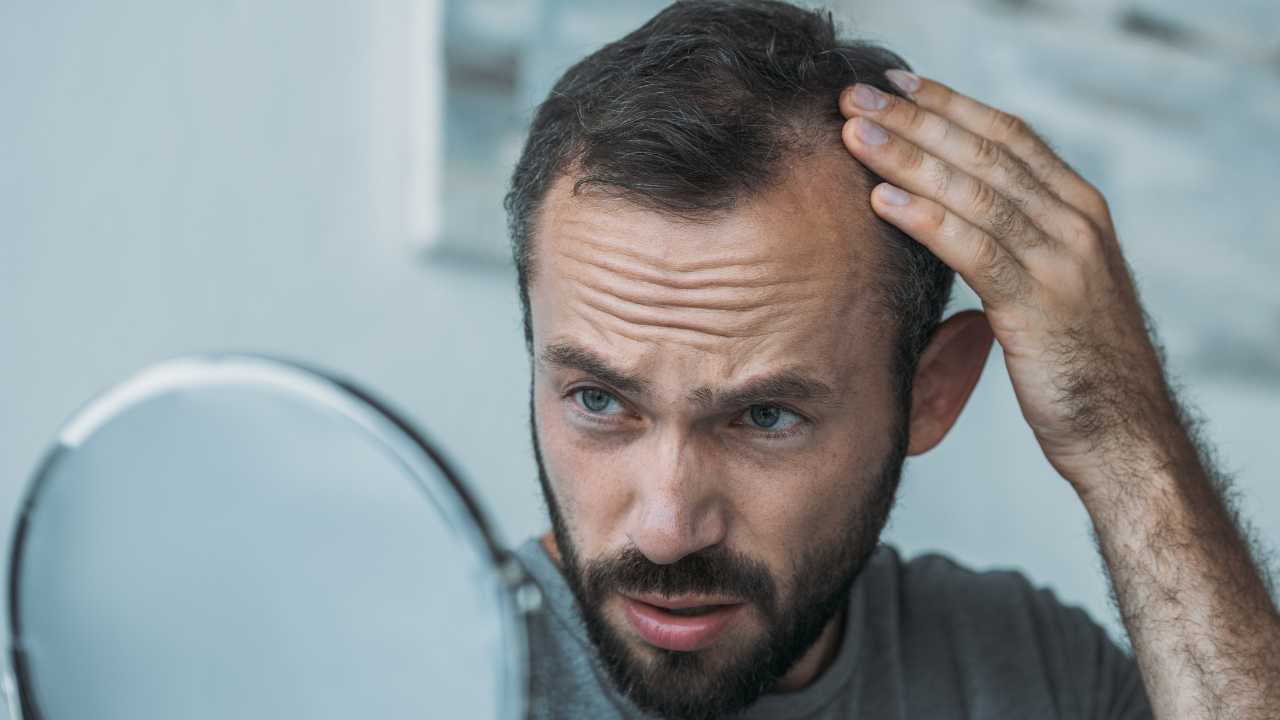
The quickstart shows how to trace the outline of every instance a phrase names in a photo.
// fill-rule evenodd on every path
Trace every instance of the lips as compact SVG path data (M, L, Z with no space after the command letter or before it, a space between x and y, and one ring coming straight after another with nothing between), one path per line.
M711 646L724 635L745 608L747 604L727 598L705 597L667 598L659 596L623 596L624 612L631 627L648 643L667 650L687 652L700 650Z

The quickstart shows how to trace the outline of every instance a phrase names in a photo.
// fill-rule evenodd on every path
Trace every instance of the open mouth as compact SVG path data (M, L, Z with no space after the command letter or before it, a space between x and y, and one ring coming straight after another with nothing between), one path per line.
M633 630L645 641L654 646L668 650L689 652L704 649L714 644L734 626L747 606L743 603L691 605L686 602L672 602L685 607L671 607L657 605L624 595L622 599L625 615Z
M658 610L677 616L690 617L705 615L715 611L723 607L722 605L706 605L679 609L657 607Z

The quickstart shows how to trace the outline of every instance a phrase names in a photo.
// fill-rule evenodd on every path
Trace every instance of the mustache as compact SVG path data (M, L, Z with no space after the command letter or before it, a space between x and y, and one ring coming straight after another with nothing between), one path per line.
M610 592L626 592L642 594L680 595L689 594L726 595L757 604L770 618L776 613L777 591L772 577L764 564L722 547L713 548L686 556L671 564L660 564L649 561L637 547L630 546L609 557L590 561L582 567L583 586L589 596L597 601Z

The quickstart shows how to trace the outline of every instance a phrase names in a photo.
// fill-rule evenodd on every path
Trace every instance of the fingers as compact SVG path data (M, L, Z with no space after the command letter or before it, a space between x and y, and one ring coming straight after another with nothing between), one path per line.
M1004 146L1027 165L1036 178L1065 202L1083 212L1095 222L1102 224L1110 220L1102 195L1071 168L1019 117L993 108L954 90L943 83L899 71L889 73L890 81L908 93L919 107L949 120L967 130Z
M930 249L937 257L957 272L983 300L988 308L1014 302L1025 297L1033 282L1032 276L1013 254L992 236L937 202L905 191L888 183L881 183L872 192L872 206L878 215Z
M963 170L989 185L1015 202L1026 215L1048 232L1058 234L1061 229L1059 219L1071 212L1067 205L1045 186L1024 162L999 143L970 131L939 115L924 109L909 100L885 93L865 84L856 84L841 94L840 106L844 115L851 118L860 115L870 117L888 129L914 143L933 156Z
M843 133L846 148L876 173L899 187L936 202L961 219L985 232L1021 261L1035 248L1054 244L1050 237L1027 217L1011 200L988 184L923 150L913 143L886 130L863 116L846 122Z

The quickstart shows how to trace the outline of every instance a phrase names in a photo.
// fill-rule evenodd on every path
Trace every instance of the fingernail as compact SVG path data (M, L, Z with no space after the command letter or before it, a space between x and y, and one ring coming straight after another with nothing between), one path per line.
M884 145L889 139L887 132L880 126L864 117L858 117L857 133L863 142L869 145Z
M886 106L887 102L882 93L868 85L859 83L855 85L852 93L854 102L859 107L866 110L878 110L882 109Z
M905 191L891 184L885 183L880 186L880 194L883 201L891 205L900 206L906 205L909 201L910 197Z
M886 77L899 89L908 94L916 92L921 87L921 80L917 75L903 70L895 69L886 70Z

